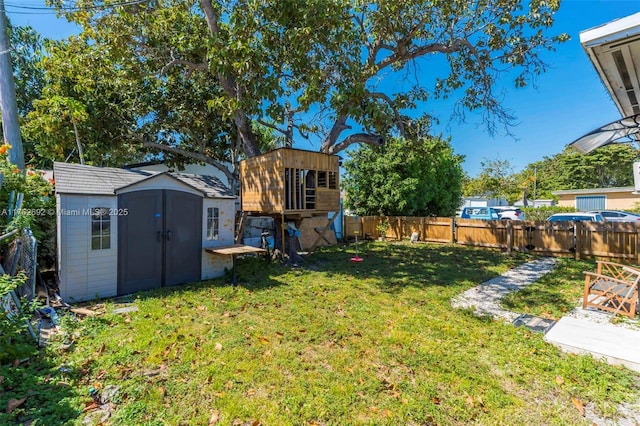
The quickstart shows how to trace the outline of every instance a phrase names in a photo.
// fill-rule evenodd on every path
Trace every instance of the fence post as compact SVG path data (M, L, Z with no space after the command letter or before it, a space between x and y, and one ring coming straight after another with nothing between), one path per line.
M513 230L512 221L507 219L506 224L506 230L507 236L506 234L507 244L507 253L512 253L513 249Z
M635 247L636 253L636 264L640 266L640 226L639 227L636 223L636 241Z
M453 246L454 245L456 241L455 237L456 219L454 216L453 218L451 218L450 238L450 242Z
M403 237L403 217L399 216L398 219L398 240L401 241L402 241Z
M426 242L426 236L425 221L426 221L425 217L421 217L420 228L420 240L424 242L425 240Z
M582 249L581 238L582 234L583 226L582 222L578 221L574 223L574 246L575 250L574 257L577 261L581 259L581 253Z

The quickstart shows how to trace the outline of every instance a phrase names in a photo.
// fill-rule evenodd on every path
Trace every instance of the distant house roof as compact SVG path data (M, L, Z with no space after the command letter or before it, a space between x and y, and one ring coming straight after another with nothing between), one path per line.
M144 180L150 179L163 174L172 177L212 198L235 198L232 192L216 177L172 172L155 172L130 169L125 169L105 167L99 167L55 162L54 167L55 188L57 193L66 194L115 195L116 190L126 187Z
M631 192L635 192L635 187L614 187L610 188L604 188L582 189L562 190L552 191L552 195L572 195L593 194L614 193Z

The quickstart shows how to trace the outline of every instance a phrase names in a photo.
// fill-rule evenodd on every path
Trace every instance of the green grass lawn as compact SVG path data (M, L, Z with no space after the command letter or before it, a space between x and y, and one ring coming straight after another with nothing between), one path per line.
M507 255L492 251L440 245L376 242L359 246L364 263L350 263L354 248L335 247L315 252L304 266L292 269L251 257L238 261L240 285L236 290L221 280L144 293L130 298L139 311L126 314L111 313L122 301L103 302L95 308L105 313L76 322L66 319L66 328L75 335L75 345L63 352L56 343L17 367L0 367L0 423L63 424L82 423L91 387L119 386L109 424L114 425L254 425L341 425L352 424L393 425L530 424L591 424L581 416L580 407L591 407L602 416L615 417L618 403L638 399L638 378L625 369L607 365L588 356L567 355L543 341L543 335L451 308L450 298L529 259L523 254ZM557 270L543 280L549 284L545 299L517 298L509 302L518 308L525 302L530 313L547 312L551 318L578 304L584 265L565 260ZM8 414L4 408L10 399L26 398L23 404Z

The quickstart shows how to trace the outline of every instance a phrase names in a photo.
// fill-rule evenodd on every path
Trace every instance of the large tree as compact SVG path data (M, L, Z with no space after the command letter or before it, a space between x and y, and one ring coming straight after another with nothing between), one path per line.
M231 158L237 153L250 157L263 151L260 129L269 128L286 146L302 136L312 139L323 152L336 153L354 143L380 144L391 135L404 135L416 121L406 117L423 103L438 97L457 96L458 111L482 109L489 132L512 120L496 95L496 82L507 75L518 88L525 85L546 68L539 55L568 36L547 34L560 1L533 0L527 4L510 0L421 0L388 1L298 0L155 0L132 2L80 0L72 10L61 0L54 1L60 12L83 27L82 34L52 52L51 65L74 72L53 71L51 96L78 98L89 115L79 131L86 144L105 145L104 152L117 143L178 154L210 162ZM448 66L438 74L437 58L442 57ZM389 90L388 82L402 82L396 91ZM68 150L75 146L75 140L66 140ZM37 114L48 114L45 106Z
M557 190L603 188L633 186L633 163L640 154L640 150L629 144L613 144L598 149L586 155L579 153L569 146L557 154L527 165L523 171L513 176L515 180L526 186L529 194L533 195L534 181L536 188L536 193L538 197L552 198L551 192Z
M393 139L381 147L362 146L351 153L351 158L344 163L346 175L343 181L343 186L346 192L346 207L360 215L421 216L451 216L460 205L462 179L463 175L462 166L463 157L454 153L448 141L437 138L424 138L419 140L409 140Z
M463 193L467 196L482 196L492 198L504 198L511 202L516 201L518 196L513 194L518 192L517 188L518 186L514 176L514 171L513 167L509 161L503 159L498 158L494 159L486 159L481 162L481 170L477 177L466 179L463 188Z

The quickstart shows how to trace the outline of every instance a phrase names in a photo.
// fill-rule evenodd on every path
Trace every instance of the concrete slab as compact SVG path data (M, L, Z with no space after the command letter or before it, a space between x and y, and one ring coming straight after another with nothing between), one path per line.
M545 334L545 340L557 346L566 352L582 354L590 353L596 358L605 359L608 363L616 365L623 365L634 371L640 372L640 330L613 325L609 323L595 322L584 317L580 318L569 316L564 316Z

